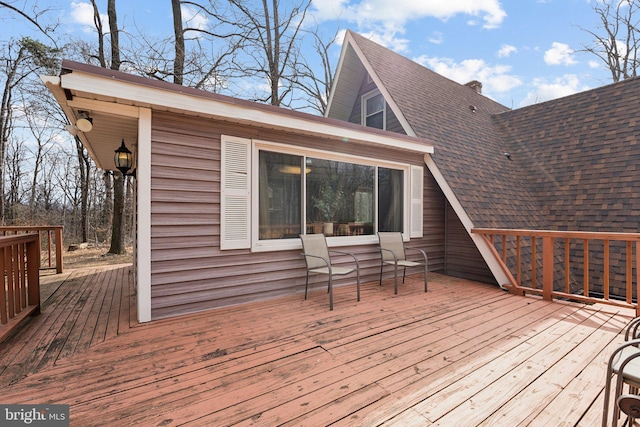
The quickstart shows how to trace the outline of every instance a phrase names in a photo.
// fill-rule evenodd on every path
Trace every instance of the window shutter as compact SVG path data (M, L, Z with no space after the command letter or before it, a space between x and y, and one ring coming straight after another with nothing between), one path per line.
M250 218L251 186L251 160L251 140L223 135L221 139L221 220L220 237L220 249L222 250L250 248L251 243L250 238L251 223Z
M411 180L411 197L410 220L410 238L419 238L423 237L423 190L424 168L420 166L411 166L410 170Z

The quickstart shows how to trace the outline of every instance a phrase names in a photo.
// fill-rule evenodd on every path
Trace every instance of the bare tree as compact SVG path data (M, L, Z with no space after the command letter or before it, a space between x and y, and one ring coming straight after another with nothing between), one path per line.
M315 110L323 116L326 111L334 74L330 56L330 50L337 40L338 30L330 40L324 40L316 26L315 30L306 30L305 33L312 37L314 41L314 50L317 55L315 58L319 59L321 67L320 74L316 69L316 65L309 62L308 58L301 56L299 57L295 67L296 71L292 83L300 89L306 98L300 100L304 106L308 106Z
M231 28L242 36L244 53L243 58L237 60L239 69L244 71L247 76L261 78L267 81L270 89L266 96L257 94L253 97L258 101L280 106L289 106L291 93L294 89L293 82L296 78L296 58L298 57L301 32L311 1L305 0L283 3L278 0L262 0L254 2L248 2L244 0L229 0L230 10L215 13L216 19Z
M44 9L40 9L36 2L32 5L30 13L25 10L25 5L15 6L16 1L0 1L0 7L9 10L16 15L24 19L35 27L39 31L48 38L56 45L56 40L51 36L58 24L45 24L41 23L43 17L49 12L48 8Z
M174 69L173 73L174 79L174 83L181 85L183 84L184 65L185 57L185 45L183 23L181 7L181 0L171 0L173 17L174 39L175 52L174 61Z
M610 70L613 82L637 76L639 67L638 52L640 45L640 21L636 15L640 4L640 0L603 0L594 2L593 9L600 19L601 24L594 30L579 27L594 38L592 44L583 46L582 50L597 56Z
M9 41L6 45L1 55L0 75L4 77L2 98L0 102L0 180L2 189L0 193L0 214L4 219L4 190L2 186L4 182L4 161L7 148L7 144L14 129L14 121L15 107L13 99L16 92L20 90L27 92L33 89L24 84L31 78L35 78L39 72L49 73L58 68L58 57L60 50L52 48L30 38L26 37L17 42Z

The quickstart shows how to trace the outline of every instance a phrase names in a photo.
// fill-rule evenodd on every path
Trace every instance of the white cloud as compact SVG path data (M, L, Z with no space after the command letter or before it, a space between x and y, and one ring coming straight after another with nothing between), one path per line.
M498 53L498 57L502 58L503 57L508 57L513 53L517 53L518 51L516 47L511 45L505 44L503 44L499 50Z
M478 19L483 23L483 27L489 29L499 27L506 17L506 13L498 0L396 0L392 1L384 0L313 0L313 14L319 21L339 19L357 23L360 27L381 26L389 30L394 28L398 31L402 32L404 25L409 21L429 17L446 20L460 14L472 16L473 26Z
M379 31L365 32L359 34L366 38L367 38L396 52L404 52L408 51L409 40L404 38L397 37L398 31L388 31L384 29L380 29Z
M90 3L78 2L72 2L70 6L70 15L72 22L79 24L83 27L83 32L95 32L96 30L94 20L94 14L93 7ZM100 13L100 20L105 34L109 32L108 16L106 14Z
M182 5L181 9L183 21L185 22L185 26L202 30L206 28L209 21L207 17L201 14L198 10L191 6L187 5Z
M574 74L567 74L560 77L557 77L550 81L543 78L537 78L533 80L533 84L534 89L528 93L526 97L520 104L521 107L570 95L590 89L589 87L581 83L579 78Z
M547 65L573 65L577 62L572 58L573 50L566 44L558 42L553 42L551 48L544 53L544 60Z
M599 68L601 67L601 63L595 60L589 60L588 63L589 68L594 69Z
M511 67L506 65L490 65L481 59L469 59L456 63L453 59L447 58L432 58L423 56L413 60L428 67L434 71L459 83L464 84L472 80L477 80L481 82L483 86L483 93L489 97L493 93L503 93L519 86L522 85L522 81L519 77L509 74L511 71Z
M444 41L444 37L443 33L436 31L437 32L433 32L431 36L428 39L429 42L433 44L439 45L440 44Z

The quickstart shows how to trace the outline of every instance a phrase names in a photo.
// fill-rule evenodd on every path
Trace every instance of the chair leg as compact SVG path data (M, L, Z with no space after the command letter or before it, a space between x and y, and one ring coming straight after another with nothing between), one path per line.
M356 270L357 278L357 301L360 301L360 282L359 269Z
M406 269L406 265L403 269L403 277L402 282L403 284L405 283Z
M329 274L329 288L330 306L330 310L333 310L333 302L332 283L332 276L333 275Z
M615 392L614 394L613 415L612 420L611 427L617 427L617 424L620 417L620 409L617 404L617 400L620 395L622 395L622 390L624 386L624 382L621 375L617 375Z
M424 269L425 267L424 276L424 289L426 293L427 291L427 285L428 267L426 263L425 264Z
M394 266L394 291L397 296L398 293L398 268L397 261Z
M309 274L308 269L306 274L305 291L305 295L304 299L306 300L307 299L307 295L308 283Z
M384 262L381 262L380 268L380 272L379 285L382 286L382 280L383 268Z
M606 427L607 425L608 411L609 401L611 389L612 372L608 368L607 377L605 382L604 395L603 415L602 420L602 427Z

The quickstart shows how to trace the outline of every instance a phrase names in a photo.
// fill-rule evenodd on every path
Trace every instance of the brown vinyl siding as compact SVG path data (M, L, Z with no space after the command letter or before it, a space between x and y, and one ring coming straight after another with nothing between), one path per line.
M479 281L487 283L497 284L495 279L474 243L453 209L449 203L446 203L446 263L445 274L451 276Z
M220 138L222 134L271 142L295 145L354 155L362 155L362 146L331 140L302 136L261 128L251 128L205 119L154 111L152 128L151 233L151 272L152 318L157 319L176 315L277 297L303 291L305 279L304 263L299 250L252 252L248 249L220 251ZM434 224L425 224L425 238L411 240L411 245L426 249L431 261L431 270L442 270L443 244L442 217ZM356 253L361 267L361 281L379 280L379 257L377 245L361 245L340 249ZM367 157L422 166L426 169L421 155L367 146ZM433 219L438 211L443 212L437 204L425 202L425 218ZM312 276L310 280L311 289L315 290L326 287L326 276ZM425 171L425 194L432 194L435 182ZM336 281L336 286L345 283L353 284L352 276Z

